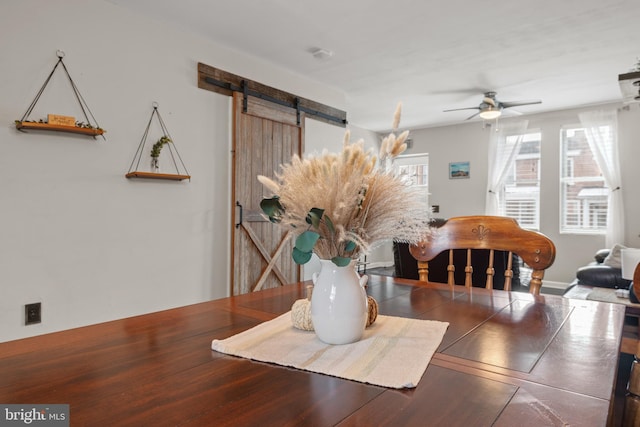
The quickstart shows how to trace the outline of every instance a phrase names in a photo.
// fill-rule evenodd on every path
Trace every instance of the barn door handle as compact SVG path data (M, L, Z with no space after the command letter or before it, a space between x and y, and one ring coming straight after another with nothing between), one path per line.
M243 221L243 207L237 200L236 202L236 206L240 208L239 215L239 221L236 225L235 223L235 228L239 228L241 225Z

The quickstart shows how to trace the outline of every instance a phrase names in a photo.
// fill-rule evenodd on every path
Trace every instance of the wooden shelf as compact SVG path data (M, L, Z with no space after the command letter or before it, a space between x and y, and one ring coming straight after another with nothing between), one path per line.
M83 134L93 136L101 135L105 132L103 129L91 128L86 128L75 126L54 125L46 123L30 122L23 121L21 122L16 122L16 129L21 130L43 130L63 132Z
M179 181L187 179L190 180L191 176L190 175L172 174L157 173L151 172L134 171L126 174L126 178L134 178L153 179L174 180Z

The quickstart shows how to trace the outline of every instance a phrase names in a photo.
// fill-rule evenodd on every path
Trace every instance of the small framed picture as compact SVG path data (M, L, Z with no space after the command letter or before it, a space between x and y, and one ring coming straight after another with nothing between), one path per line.
M449 179L468 179L470 176L470 161L464 162L453 162L449 163Z

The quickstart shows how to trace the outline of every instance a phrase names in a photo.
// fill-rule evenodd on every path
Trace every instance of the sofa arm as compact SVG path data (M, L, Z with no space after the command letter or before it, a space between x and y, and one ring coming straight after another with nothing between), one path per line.
M621 269L599 264L600 265L590 265L582 267L577 270L576 277L579 285L585 285L609 288L628 288L630 281L621 278Z
M595 261L600 264L604 261L605 258L609 255L610 251L610 249L601 249L597 251L594 257Z

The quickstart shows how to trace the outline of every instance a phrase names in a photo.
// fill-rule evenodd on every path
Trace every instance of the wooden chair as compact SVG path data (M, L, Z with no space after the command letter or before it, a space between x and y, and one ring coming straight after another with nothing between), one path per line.
M465 216L451 218L443 225L437 229L433 229L433 233L424 241L410 247L411 254L418 262L419 281L428 281L429 261L442 252L449 250L448 283L453 287L455 267L453 263L453 249L467 249L467 262L465 268L465 286L469 287L473 286L472 281L473 266L471 264L471 251L480 249L489 250L489 263L487 270L485 287L493 290L493 278L495 274L493 259L494 250L509 251L508 263L504 272L505 279L504 290L511 290L511 279L513 275L511 254L515 253L533 270L529 287L529 291L533 294L539 294L545 270L553 264L556 252L555 246L549 238L540 233L520 228L516 220L507 217L491 216Z

